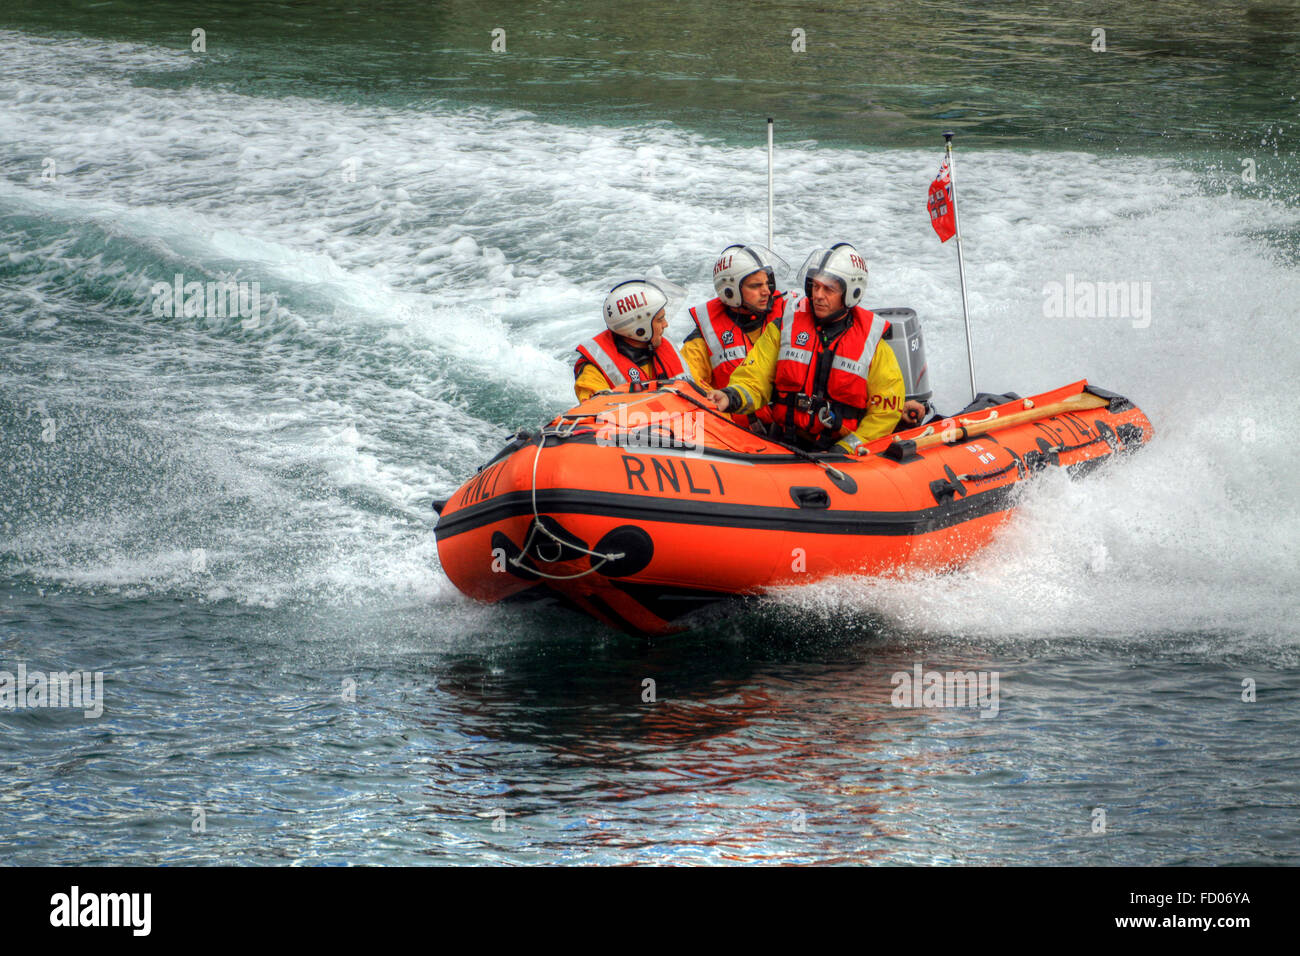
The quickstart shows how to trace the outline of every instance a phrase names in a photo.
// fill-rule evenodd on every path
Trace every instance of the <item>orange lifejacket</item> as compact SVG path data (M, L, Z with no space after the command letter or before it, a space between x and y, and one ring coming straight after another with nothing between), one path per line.
M750 343L746 333L727 311L720 298L715 298L706 303L692 307L688 310L708 350L714 389L722 389L726 387L733 372L747 358ZM769 424L775 420L771 408L765 405L752 415L732 414L731 419L743 427L749 428L755 419ZM785 309L784 293L776 293L771 300L771 308L762 328L755 335L761 334L771 316L782 314Z
M647 376L637 364L619 351L612 331L608 330L577 346L576 351L600 370L611 388L630 382L641 382L647 380ZM691 377L678 351L665 336L652 356L651 378L658 380L682 379ZM575 366L575 374L581 363L581 358Z
M774 377L773 406L779 406L775 419L788 430L800 430L828 445L846 433L823 435L827 428L817 419L817 412L828 404L846 431L855 430L869 406L868 376L877 346L889 328L889 323L860 306L851 310L852 322L830 346L834 356L823 392L815 380L818 356L824 350L807 297L790 302L783 317L780 347Z

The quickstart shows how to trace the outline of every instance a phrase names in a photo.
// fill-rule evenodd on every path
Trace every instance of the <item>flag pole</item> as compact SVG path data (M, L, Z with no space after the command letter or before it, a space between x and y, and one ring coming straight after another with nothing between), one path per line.
M956 191L951 142L954 132L944 132L946 158L949 174L949 181L954 219L954 226L957 245L960 283L965 327L971 390L971 402L975 401L977 392L973 361L973 350L970 327L961 233Z
M773 199L774 186L773 181L774 157L773 119L768 117L767 124L768 150L768 196L767 200L768 222L768 250L772 249L774 236Z

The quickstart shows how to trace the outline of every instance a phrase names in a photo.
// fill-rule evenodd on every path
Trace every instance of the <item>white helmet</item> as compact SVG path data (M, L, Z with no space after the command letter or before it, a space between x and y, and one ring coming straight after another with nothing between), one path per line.
M776 270L784 272L788 269L787 263L770 250L758 244L732 244L725 248L716 261L713 272L713 283L717 295L724 304L736 309L744 309L741 288L742 282L755 272L762 271L767 274L771 293L777 292Z
M847 310L858 305L861 301L867 285L868 271L865 260L852 245L842 242L827 248L816 248L808 257L801 268L798 281L803 288L805 295L811 298L812 280L833 280L838 282L844 295L844 305Z
M613 287L604 300L603 313L608 328L617 334L645 342L651 341L653 320L660 310L668 309L670 302L679 301L685 296L685 290L674 284L661 279L642 278L627 280Z

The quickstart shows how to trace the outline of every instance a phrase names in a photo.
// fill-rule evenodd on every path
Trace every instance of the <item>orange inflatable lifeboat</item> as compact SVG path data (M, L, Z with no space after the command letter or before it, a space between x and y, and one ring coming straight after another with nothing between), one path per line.
M1150 421L1128 399L1080 381L1030 398L988 395L959 415L882 438L863 456L799 452L743 430L714 410L694 383L674 380L600 393L531 434L523 431L447 500L436 502L439 558L450 580L468 596L487 602L549 595L629 633L664 634L689 627L693 615L724 599L838 574L953 568L987 543L1010 511L1014 487L1046 468L1066 468L1074 476L1142 445L1153 435Z

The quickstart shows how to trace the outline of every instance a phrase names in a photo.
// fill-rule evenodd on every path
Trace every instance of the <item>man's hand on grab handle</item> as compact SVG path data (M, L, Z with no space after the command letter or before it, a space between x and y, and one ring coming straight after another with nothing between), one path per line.
M724 391L715 389L708 394L707 399L721 412L727 412L729 405L729 398Z

